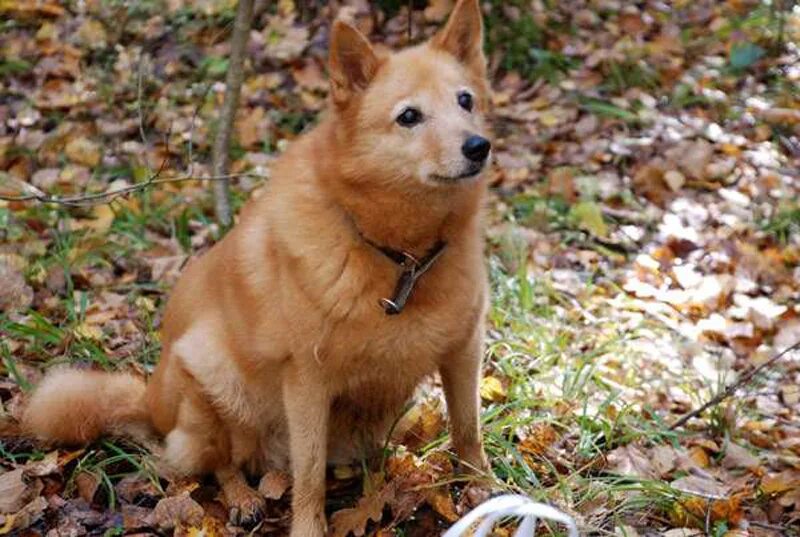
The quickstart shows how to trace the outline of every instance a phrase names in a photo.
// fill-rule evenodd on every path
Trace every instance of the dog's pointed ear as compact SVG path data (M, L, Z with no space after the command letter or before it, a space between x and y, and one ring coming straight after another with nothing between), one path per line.
M330 41L330 50L329 67L332 97L335 103L340 104L345 103L353 94L363 90L367 87L377 71L379 64L378 57L366 37L351 25L341 20L336 20L333 26Z
M431 44L436 48L447 51L468 67L483 77L486 69L486 61L483 51L483 25L482 16L478 0L458 0L444 28L437 33L431 40Z

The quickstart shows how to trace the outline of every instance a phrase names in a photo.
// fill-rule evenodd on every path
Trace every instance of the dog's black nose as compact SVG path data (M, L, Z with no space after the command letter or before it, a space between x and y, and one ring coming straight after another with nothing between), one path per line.
M481 136L473 135L468 137L462 146L462 154L471 161L478 162L485 160L491 148L490 141Z

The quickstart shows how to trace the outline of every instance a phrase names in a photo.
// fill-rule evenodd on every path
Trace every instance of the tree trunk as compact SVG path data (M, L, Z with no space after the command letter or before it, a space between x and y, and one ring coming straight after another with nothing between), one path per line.
M219 177L228 174L230 157L229 151L234 120L237 112L243 77L243 68L244 54L250 31L253 7L253 0L239 0L231 40L231 46L228 69L226 75L226 87L223 105L219 118L212 156L212 176ZM218 180L214 183L215 208L218 223L225 228L229 227L232 222L228 180Z

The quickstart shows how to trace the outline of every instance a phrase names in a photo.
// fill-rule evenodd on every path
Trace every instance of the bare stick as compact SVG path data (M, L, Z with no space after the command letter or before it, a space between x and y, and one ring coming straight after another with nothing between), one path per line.
M229 150L233 125L239 102L243 77L243 67L244 53L251 26L253 0L239 0L231 40L231 48L229 62L226 77L226 87L222 111L221 110L213 151L212 175L219 177L225 176L228 172L230 156ZM224 180L214 182L215 208L218 221L223 227L229 227L232 222L228 182Z
M734 394L738 389L749 382L755 375L768 368L780 359L785 355L796 350L800 349L800 340L777 354L759 366L752 369L744 373L734 382L723 391L696 410L690 412L679 419L668 428L673 430L683 425L693 418L698 416L708 409L717 405Z
M407 32L407 45L410 45L412 41L412 24L413 4L413 0L408 0L408 9Z
M169 183L177 183L191 181L228 181L233 178L244 177L252 177L266 179L267 176L251 173L228 174L221 176L198 176L188 175L171 178L158 178L162 170L158 170L151 178L140 183L105 192L82 195L63 197L48 194L32 185L20 181L20 189L29 193L18 196L10 196L0 195L0 200L14 202L36 201L41 203L76 206L96 205L109 202L118 197L126 195L155 185Z

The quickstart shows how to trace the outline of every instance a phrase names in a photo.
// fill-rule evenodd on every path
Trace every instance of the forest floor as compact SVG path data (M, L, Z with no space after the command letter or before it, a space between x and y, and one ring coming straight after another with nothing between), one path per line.
M495 147L487 230L492 292L485 374L481 389L486 447L495 473L480 482L495 491L518 491L556 506L575 517L583 535L800 536L800 352L788 352L704 412L678 424L679 420L800 339L800 14L793 1L622 2L617 0L504 2L485 1L488 51L493 74ZM85 448L48 450L21 437L16 423L26 396L47 368L60 364L150 372L158 358L160 313L181 266L219 240L209 182L160 180L209 176L210 147L223 91L233 2L223 0L0 2L0 292L0 535L246 534L229 524L213 480L167 480L150 451L123 440L106 440ZM259 9L252 32L232 160L234 202L237 207L269 176L269 164L325 108L325 58L331 8L300 9L290 0ZM435 536L470 507L478 493L452 477L443 407L434 384L400 421L381 468L337 467L329 475L328 500L334 535ZM406 2L343 2L349 14L375 41L394 48L407 42ZM270 472L259 485L270 501L268 517L254 532L283 536L289 523L287 477ZM413 11L414 41L433 33L450 5L444 0ZM124 195L108 194L155 179L157 183ZM496 536L511 536L511 523L494 530ZM98 194L97 203L68 200ZM553 524L542 535L564 531Z

